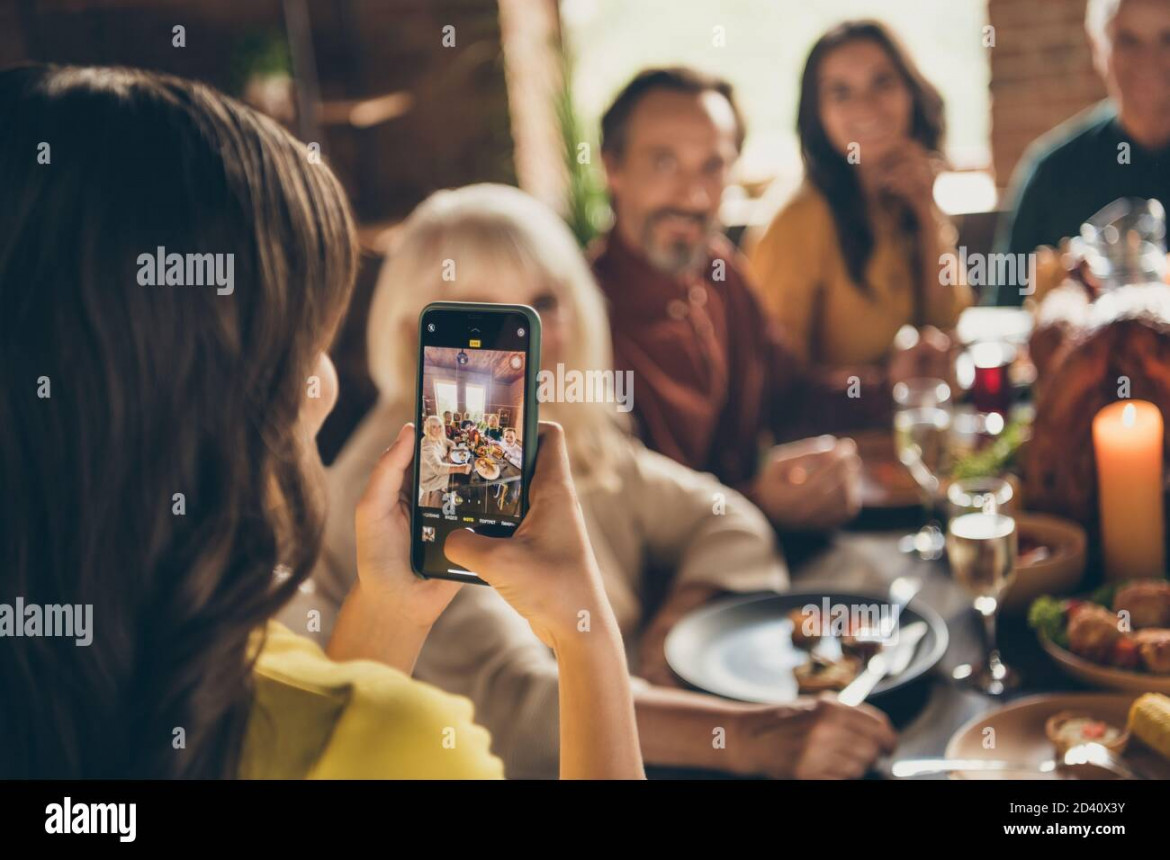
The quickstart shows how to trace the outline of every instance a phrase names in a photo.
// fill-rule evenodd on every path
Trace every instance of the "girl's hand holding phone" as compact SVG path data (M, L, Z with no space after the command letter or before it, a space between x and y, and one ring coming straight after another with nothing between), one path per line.
M449 535L444 549L450 560L481 575L528 621L539 638L555 650L587 634L620 637L590 546L572 482L562 427L543 421L527 516L510 538L490 538L459 529ZM457 581L416 576L411 569L410 501L408 497L415 436L413 424L407 424L376 464L355 513L357 556L357 583L346 602L352 617L356 602L368 609L360 614L380 614L382 627L418 631L424 636L461 586ZM460 467L470 474L471 464Z
M445 549L448 557L487 580L529 623L538 637L556 651L560 676L561 778L640 778L644 776L627 665L619 631L603 587L573 486L563 432L557 424L542 424L528 513L511 538L490 538L460 529L448 535ZM403 497L414 449L414 427L408 424L376 465L356 512L358 581L341 610L328 651L333 659L376 659L410 673L430 627L460 587L456 581L418 578L411 569L410 499Z
M400 431L395 441L380 458L372 472L365 491L356 508L355 519L358 582L361 588L386 601L395 621L428 630L460 588L457 582L419 578L411 570L410 500L411 468L415 446L415 427L408 422Z
M448 558L486 580L531 626L539 639L555 650L576 639L589 638L588 633L605 635L617 631L616 625L587 536L572 480L563 429L553 422L540 422L539 445L534 473L529 492L529 511L511 538L489 538L465 529L450 532L443 549Z
M590 546L572 482L563 430L558 424L540 423L540 445L530 491L530 506L526 517L510 538L490 538L460 529L449 534L444 550L452 561L482 576L527 620L544 643L555 648L585 631L617 629ZM428 630L459 589L460 583L441 579L422 579L410 570L410 511L407 491L414 448L414 426L408 423L374 468L355 515L358 585L368 596L386 604L391 621ZM461 467L468 474L472 467L468 463Z
M564 434L559 424L541 422L535 469L529 491L529 509L523 521L510 538L491 538L463 530L452 531L443 547L448 558L483 578L528 622L537 636L556 653L559 673L560 743L561 778L614 779L644 778L628 669L620 634L601 581L572 482Z

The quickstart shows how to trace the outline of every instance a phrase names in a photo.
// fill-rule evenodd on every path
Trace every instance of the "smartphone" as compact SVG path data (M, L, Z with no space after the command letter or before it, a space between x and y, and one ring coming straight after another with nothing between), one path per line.
M414 462L412 518L412 568L419 576L485 584L475 573L448 560L443 551L446 536L455 529L467 529L491 537L510 537L527 513L529 485L535 462L538 423L537 380L540 364L541 327L538 314L528 306L482 303L438 302L427 305L420 314L416 409L416 448Z

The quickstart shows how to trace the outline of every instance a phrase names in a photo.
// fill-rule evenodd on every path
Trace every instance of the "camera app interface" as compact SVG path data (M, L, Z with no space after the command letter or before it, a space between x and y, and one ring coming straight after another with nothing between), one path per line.
M524 438L524 413L527 358L523 350L483 348L491 341L466 336L464 346L423 346L418 452L417 541L422 544L423 566L427 572L463 572L443 556L442 547L447 533L456 528L469 528L494 536L505 535L519 524L522 513L524 446L532 441Z

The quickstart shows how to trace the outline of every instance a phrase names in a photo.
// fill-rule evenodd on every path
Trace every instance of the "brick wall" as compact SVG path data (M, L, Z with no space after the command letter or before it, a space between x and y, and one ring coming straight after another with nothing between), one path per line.
M1001 188L1006 186L1021 155L1034 139L1104 96L1104 87L1093 69L1089 47L1083 24L1086 0L988 0L989 23L995 28L995 47L991 49L992 151L997 183Z
M568 177L563 157L563 147L557 113L558 96L563 85L559 52L561 39L558 0L498 0L500 27L503 44L516 177L521 188L557 210L562 210Z

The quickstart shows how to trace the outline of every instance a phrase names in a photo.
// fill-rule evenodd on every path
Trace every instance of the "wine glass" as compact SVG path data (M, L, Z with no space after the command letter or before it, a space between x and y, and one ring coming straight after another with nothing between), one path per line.
M1002 478L991 476L954 479L949 485L946 490L948 517L953 518L965 513L980 512L984 509L988 498L994 499L998 511L1011 514L1010 508L1014 499L1014 490L1010 482Z
M1010 414L1014 396L1010 374L1011 368L1016 356L1016 348L1006 342L986 341L973 344L968 349L973 371L973 377L970 392L971 400L977 412L983 415L995 413L1004 418Z
M947 454L948 437L952 421L951 388L944 380L933 378L920 378L898 382L893 386L895 444L900 461L906 466L919 488L925 523L917 533L903 537L898 546L904 553L916 552L924 560L936 560L942 556L945 540L935 516Z
M984 622L986 641L986 658L983 666L967 664L957 667L952 674L955 679L990 695L1000 695L1018 684L1018 674L1002 662L997 644L996 621L1001 597L1014 578L1018 548L1016 524L1013 518L998 511L994 497L988 496L982 511L959 514L950 521L946 541L947 558L954 578L972 598L974 607Z

